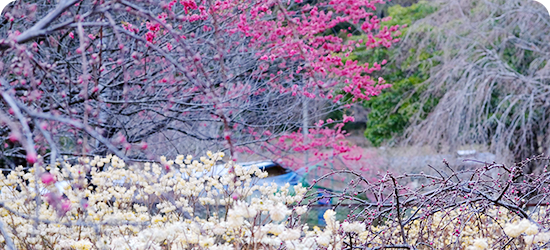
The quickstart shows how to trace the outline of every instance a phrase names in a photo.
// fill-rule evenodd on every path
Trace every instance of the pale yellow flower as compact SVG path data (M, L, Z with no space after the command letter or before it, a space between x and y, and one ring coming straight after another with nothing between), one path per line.
M485 238L477 238L479 239L475 239L472 245L468 247L468 250L483 250L488 248L490 246Z
M301 215L307 212L308 208L308 207L304 205L305 206L299 206L295 208L295 212L299 215Z
M280 203L276 204L278 205L273 206L271 210L270 211L270 216L273 221L280 221L284 219L289 213L290 212L288 208L284 204Z
M342 227L345 233L346 232L354 232L358 234L359 234L365 231L365 224L357 221L350 223L346 221L347 222L342 223Z

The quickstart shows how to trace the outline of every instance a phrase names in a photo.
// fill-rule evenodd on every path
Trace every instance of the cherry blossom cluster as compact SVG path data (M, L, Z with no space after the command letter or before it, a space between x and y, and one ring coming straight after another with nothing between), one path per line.
M0 131L7 156L34 163L38 154L44 155L53 163L62 153L82 156L114 154L123 159L152 159L161 155L174 157L180 152L199 153L206 149L225 150L231 155L240 147L255 151L283 152L279 140L296 140L293 150L317 152L334 146L334 155L346 155L350 148L343 138L347 134L335 123L348 122L354 118L344 116L343 120L313 124L332 112L346 110L351 103L367 100L389 86L384 80L370 77L386 62L363 64L345 58L357 48L389 47L398 40L399 26L385 27L374 13L383 0L326 0L310 3L299 0L282 1L272 0L207 0L157 1L150 0L122 1L115 0L97 1L62 0L45 3L43 8L17 4L2 17L8 24L0 27L0 91L3 95L0 110L1 122L10 129ZM311 130L311 134L301 139L296 132L301 126L302 132ZM348 39L354 35L360 35L363 39ZM321 142L330 137L331 143ZM13 161L12 168L21 162Z

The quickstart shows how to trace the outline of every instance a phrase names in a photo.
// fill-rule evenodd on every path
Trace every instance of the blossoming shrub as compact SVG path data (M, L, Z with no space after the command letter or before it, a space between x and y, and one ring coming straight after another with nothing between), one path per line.
M444 162L441 168L433 168L432 173L397 174L388 172L382 174L374 181L360 174L349 171L337 171L322 177L338 179L333 175L346 175L346 179L352 179L344 193L328 192L336 204L332 208L336 213L347 217L339 226L343 247L365 247L369 249L383 248L448 249L545 249L550 247L550 215L547 211L550 204L550 173L544 168L537 174L525 174L523 170L533 161L548 162L549 158L535 157L510 167L494 163L490 164L481 162L477 168L470 168L458 171ZM316 193L306 193L305 200L312 199L307 205L314 205Z
M282 244L307 244L311 247L316 244L314 239L299 243L302 228L287 228L283 222L291 212L288 206L302 199L306 189L300 186L293 187L295 195L289 195L289 186L278 187L274 185L254 185L258 179L268 175L256 167L246 169L228 164L232 171L220 177L210 171L223 154L208 154L210 157L202 157L200 161L180 156L174 161L163 160L161 164L151 163L127 165L115 156L81 160L80 164L60 163L57 167L37 168L25 173L20 167L1 180L3 205L2 218L8 229L8 234L17 248L92 249L181 249L189 247L203 247L240 248L248 246L278 247ZM70 183L61 193L55 185L63 180ZM43 195L37 195L36 185ZM35 199L41 199L38 207ZM302 209L296 210L301 213L306 212Z
M259 184L259 179L267 177L266 173L256 167L246 169L229 162L221 173L211 170L224 153L209 154L195 161L191 156L179 156L174 160L161 159L161 163L144 163L128 165L115 156L103 158L81 159L77 162L64 161L54 166L43 167L38 164L27 172L19 168L0 179L0 217L1 244L2 248L33 249L348 249L357 247L369 249L388 247L427 249L488 249L493 248L516 249L541 249L550 246L549 217L544 205L549 203L548 187L550 176L547 172L537 175L522 175L520 164L511 168L494 164L488 164L476 169L449 172L439 171L437 176L427 174L381 175L378 181L369 181L359 174L349 171L334 172L330 175L350 175L355 177L343 193L328 193L336 202L323 215L326 226L307 225L304 218L318 197L316 193L301 186ZM410 178L420 180L421 187L410 187Z
M502 246L504 242L508 243L510 249L518 248L523 249L539 248L550 241L550 232L533 222L527 219L519 219L515 216L509 210L496 207L491 207L485 211L462 209L456 209L445 211L437 212L423 220L415 220L411 223L403 227L408 243L420 249L446 249L450 246L456 245L458 249L469 249L473 250L492 249L498 246ZM373 240L373 242L383 243L385 238L401 239L401 234L400 227L393 227L389 228L385 225L373 227L373 231L383 235L379 240ZM372 239L376 235L371 232L365 232L359 235L362 242ZM546 212L541 215L546 216Z

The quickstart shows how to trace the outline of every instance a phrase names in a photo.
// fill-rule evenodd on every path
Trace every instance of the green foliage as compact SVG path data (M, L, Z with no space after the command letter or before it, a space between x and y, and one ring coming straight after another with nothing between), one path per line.
M415 21L423 18L430 14L435 12L437 9L433 6L429 4L425 1L419 1L419 2L408 7L404 7L400 5L396 5L389 7L388 12L392 18L393 19L383 24L390 26L407 24L408 25Z
M412 76L396 82L395 82L390 90L385 91L380 95L374 98L364 106L370 108L365 135L375 146L379 146L383 141L390 139L397 133L402 132L404 128L408 125L409 118L418 111L419 107L418 102L419 98L419 94L416 88L424 79L417 76Z
M423 82L429 77L429 69L439 62L432 60L433 56L441 53L431 49L436 46L428 46L423 51L417 51L413 48L409 50L407 55L398 57L406 59L401 61L395 59L398 53L403 53L397 48L379 48L372 50L357 51L349 58L367 62L372 62L390 59L390 63L386 64L380 76L393 86L379 94L363 105L370 110L365 135L376 147L397 135L401 134L408 125L411 117L420 112L421 117L430 112L439 101L438 97L429 98L426 104L420 101L421 94L424 90ZM409 7L404 7L396 5L389 8L388 13L393 19L382 24L388 26L410 24L436 11L435 7L426 2L422 1ZM424 29L431 30L431 26ZM402 32L407 32L406 27Z

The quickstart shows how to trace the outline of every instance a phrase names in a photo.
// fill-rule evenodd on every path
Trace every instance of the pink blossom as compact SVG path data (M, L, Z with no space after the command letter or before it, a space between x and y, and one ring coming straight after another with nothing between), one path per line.
M353 116L351 116L343 115L343 123L352 122L356 121L355 120Z
M34 152L28 152L26 156L26 159L28 163L32 164L36 163L38 158L37 159L37 154Z
M9 135L9 141L13 143L14 142L16 142L20 140L20 134L16 132L11 132Z
M53 175L49 173L44 173L43 175L42 173L41 180L44 184L49 185L55 182L55 178L54 175Z
M59 213L62 215L65 215L71 208L71 201L67 199L66 199L62 202Z

